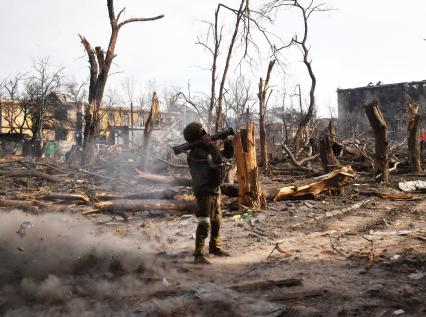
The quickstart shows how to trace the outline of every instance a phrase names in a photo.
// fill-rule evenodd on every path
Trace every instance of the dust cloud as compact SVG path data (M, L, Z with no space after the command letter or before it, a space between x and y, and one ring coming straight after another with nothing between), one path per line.
M120 304L120 298L135 296L139 297L152 292L168 281L163 279L176 273L164 258L155 253L153 242L147 242L137 238L127 239L111 233L100 233L96 225L84 218L79 219L74 216L58 213L39 215L29 215L17 210L0 214L0 316L32 316L37 315L60 316L95 316ZM27 225L24 230L20 230L22 222L31 222L31 228Z

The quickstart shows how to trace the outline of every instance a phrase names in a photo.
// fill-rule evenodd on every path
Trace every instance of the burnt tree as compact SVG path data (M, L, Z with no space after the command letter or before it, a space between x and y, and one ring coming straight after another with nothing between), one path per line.
M388 146L389 142L387 136L387 128L386 123L382 114L379 108L378 101L374 99L373 101L364 105L365 111L369 121L374 133L375 139L375 155L374 159L375 171L375 178L377 182L389 182L389 155Z
M154 128L154 125L157 120L158 115L159 101L156 92L154 92L153 95L151 103L151 107L150 112L145 125L144 134L143 151L142 170L146 170L149 157L150 147L150 140L152 132Z
M301 114L301 119L298 125L298 129L294 138L294 143L296 150L303 146L303 137L307 127L314 117L315 103L315 92L317 80L313 70L312 63L310 56L310 49L307 41L308 39L309 19L313 13L318 12L328 11L328 9L324 8L324 3L316 4L314 0L309 1L309 4L305 5L298 0L273 0L265 5L265 11L270 13L283 7L289 8L290 7L297 8L301 13L303 21L303 29L301 38L300 40L296 34L292 39L289 44L277 49L278 51L296 45L300 48L303 56L303 61L310 77L311 82L309 94L309 105L306 114Z
M247 125L247 129L243 129L235 135L234 141L235 145L235 156L237 164L239 188L239 197L238 202L240 206L251 207L261 207L265 205L265 198L260 185L258 174L256 158L256 150L255 141L254 124L250 120Z
M111 33L107 51L105 52L98 46L94 50L88 40L84 36L79 35L89 59L90 71L90 77L88 105L85 109L84 122L85 120L82 164L89 164L93 161L95 154L95 141L99 128L100 116L99 112L101 105L106 83L112 62L115 57L115 49L120 29L127 24L135 22L144 22L157 20L163 18L164 15L146 18L131 18L120 22L120 17L126 8L123 8L116 17L115 13L113 0L107 0L107 5L111 29Z
M322 164L325 173L328 173L335 169L335 168L340 166L339 162L337 160L334 155L332 148L332 146L333 142L330 140L330 136L328 134L324 133L320 138L319 145L319 151Z
M407 102L406 106L407 108L408 122L407 135L408 151L409 161L410 167L413 172L417 172L419 173L424 171L421 165L421 154L420 145L419 132L418 128L420 120L420 106L415 103Z
M272 70L275 63L275 59L269 62L266 78L264 82L261 77L259 83L259 90L258 94L259 102L259 124L260 146L260 166L267 168L269 164L268 160L266 138L266 133L265 120L267 101L267 93L269 89L269 83Z

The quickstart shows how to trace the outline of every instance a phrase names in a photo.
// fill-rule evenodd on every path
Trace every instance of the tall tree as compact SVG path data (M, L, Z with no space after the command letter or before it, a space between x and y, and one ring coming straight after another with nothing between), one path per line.
M313 118L315 109L315 92L317 80L313 70L312 63L310 56L310 49L307 42L308 38L309 20L312 14L316 12L329 11L325 8L323 3L317 4L312 0L307 1L308 4L299 0L271 0L265 7L265 12L271 13L272 12L278 10L283 7L290 7L297 8L301 13L303 21L303 29L301 39L296 35L292 38L289 44L277 49L278 51L296 45L300 48L303 56L303 61L309 74L311 82L309 94L309 104L307 112L302 117L299 123L297 131L294 140L296 150L302 146L304 131L305 133L306 128Z
M35 155L41 158L43 145L43 130L47 121L47 117L52 115L52 109L48 110L48 106L51 105L49 98L56 92L57 92L62 85L64 67L58 67L53 70L48 58L45 57L33 63L33 72L30 74L26 83L26 93L28 97L28 101L33 103L34 107L32 114L32 130L33 134L32 139L35 143Z
M116 16L115 13L113 0L107 0L107 4L109 19L111 27L111 33L106 55L99 45L94 50L88 40L84 36L79 35L82 43L88 56L90 68L89 103L85 110L84 120L85 120L82 164L89 164L93 161L95 154L95 140L98 133L100 120L99 113L106 84L113 59L116 57L115 50L119 32L124 25L135 22L144 22L157 20L165 17L162 15L146 18L131 18L120 22L120 18L125 9L124 7Z
M275 59L269 62L267 73L265 81L260 77L258 94L259 102L259 125L260 147L260 165L267 169L269 164L268 160L266 138L266 132L265 121L267 101L267 97L268 91L271 92L269 89L269 83L271 75L272 70L275 63Z

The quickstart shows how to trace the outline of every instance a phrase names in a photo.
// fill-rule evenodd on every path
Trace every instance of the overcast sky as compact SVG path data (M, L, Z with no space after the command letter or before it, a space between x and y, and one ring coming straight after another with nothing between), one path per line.
M323 115L328 114L327 107L336 105L336 89L357 87L380 81L386 83L421 80L425 79L426 63L426 23L424 19L426 4L425 0L331 0L326 4L335 10L318 14L312 18L309 39L313 61L313 67L318 79L317 102ZM113 76L110 85L121 88L119 83L127 77L133 77L137 82L142 91L149 80L154 80L159 88L170 85L184 87L189 79L193 91L209 92L209 56L200 46L195 44L197 36L205 32L205 25L201 20L212 20L218 0L115 0L116 10L126 5L126 18L139 16L146 17L165 14L165 18L158 21L128 25L121 30L116 50L117 56L113 71L120 73ZM107 15L106 0L0 0L0 27L1 39L0 78L30 69L33 60L48 55L54 65L65 65L67 73L82 81L88 78L88 65L83 48L79 41L78 33L84 34L93 45L106 47L110 30ZM297 50L286 52L286 84L288 90L292 90L299 81L307 92L307 74ZM288 39L301 28L297 12L284 12L278 15L272 31L284 39ZM253 88L260 76L264 76L268 60L264 57L264 64L259 63L257 68L247 71L246 77L253 78ZM283 75L276 71L274 85L281 86ZM237 6L239 0L222 0L226 4ZM251 1L257 6L267 1ZM233 67L231 76L237 72Z

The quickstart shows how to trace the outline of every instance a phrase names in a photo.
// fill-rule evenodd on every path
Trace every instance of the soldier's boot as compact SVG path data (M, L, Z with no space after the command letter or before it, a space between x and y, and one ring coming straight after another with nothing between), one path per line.
M208 236L209 228L210 227L208 222L199 222L199 223L196 230L195 245L194 259L194 263L199 264L212 264L207 259L204 254L205 240Z
M229 253L223 250L221 246L221 242L219 233L220 229L220 222L212 222L211 225L211 231L209 247L209 253L221 257L229 257L230 255Z

